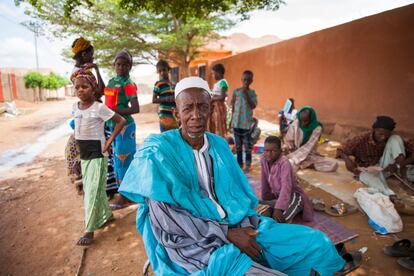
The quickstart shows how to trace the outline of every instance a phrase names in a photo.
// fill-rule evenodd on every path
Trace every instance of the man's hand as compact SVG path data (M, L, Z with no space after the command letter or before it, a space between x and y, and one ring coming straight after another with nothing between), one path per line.
M258 233L259 232L249 227L244 228L235 228L229 229L227 235L227 239L237 247L244 253L254 260L258 258L262 251L260 247L256 242L255 238Z
M283 211L279 209L274 209L273 212L272 218L281 223L285 223L286 221L283 215Z
M355 176L359 176L361 172L358 168L357 164L342 151L343 150L338 150L337 154L337 158L338 157L342 158L345 162L346 167L348 171L352 172Z
M384 167L384 171L392 174L398 172L399 168L398 168L397 164L393 163L395 164L392 164L388 165L385 169Z

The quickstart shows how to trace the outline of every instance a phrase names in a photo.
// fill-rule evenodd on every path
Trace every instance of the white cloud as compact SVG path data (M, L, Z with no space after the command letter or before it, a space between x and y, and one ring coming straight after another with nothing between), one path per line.
M7 37L0 45L0 67L36 68L36 64L34 40L30 41L20 37ZM42 68L50 68L59 73L64 74L71 71L73 65L67 63L62 59L61 54L62 46L57 43L53 43L43 39L44 38L38 38L38 48L39 66Z
M25 40L19 37L11 37L5 39L0 45L0 65L3 67L35 67L35 48L33 43Z
M250 20L241 23L232 29L221 33L224 35L236 32L242 32L254 37L272 34L284 39L295 37L351 21L356 19L413 3L414 0L343 0L339 1L329 0L284 0L287 4L282 6L279 11L273 12L265 11L253 12ZM17 67L36 68L33 34L17 23L29 19L23 12L24 8L15 6L12 0L0 0L0 21L1 27L0 38L2 42L0 46L0 67ZM40 68L51 68L62 75L71 71L73 64L65 62L61 55L62 49L71 45L72 39L67 39L50 41L43 37L38 39ZM153 74L156 69L152 66L136 66L133 75L142 76Z
M259 37L268 34L272 34L284 39L287 39L334 26L354 20L413 3L414 1L410 0L343 0L339 1L327 0L286 0L287 5L282 5L280 9L274 12L266 11L257 11L252 13L250 20L242 22L235 27L223 33L224 35L239 32L245 33L253 37Z

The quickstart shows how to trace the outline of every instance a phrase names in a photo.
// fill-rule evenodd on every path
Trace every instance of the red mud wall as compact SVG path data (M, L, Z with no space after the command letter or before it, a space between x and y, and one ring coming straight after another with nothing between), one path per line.
M241 74L246 68L254 71L254 81L252 86L258 94L259 103L258 113L268 119L275 121L277 112L282 108L286 98L294 97L296 106L310 105L316 108L320 120L325 123L338 123L344 125L359 127L370 127L376 115L384 114L392 116L397 122L397 129L414 134L414 117L412 112L414 108L414 4L400 8L292 39L219 60L213 63L224 63L226 70L225 78L229 81L230 91L240 85Z
M0 102L4 102L3 89L2 79L2 75L0 71Z
M12 91L12 96L13 100L17 99L17 91L16 82L16 78L15 74L10 74L11 85Z

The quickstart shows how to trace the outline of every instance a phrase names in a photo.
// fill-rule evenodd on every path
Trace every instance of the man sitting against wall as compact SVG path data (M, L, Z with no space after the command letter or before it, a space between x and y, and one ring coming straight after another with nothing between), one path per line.
M392 199L396 194L387 186L386 178L394 173L404 172L403 176L407 176L407 168L412 168L408 165L414 162L414 143L405 141L398 135L393 132L396 124L392 118L388 116L378 116L372 127L371 131L362 134L347 141L344 146L337 150L337 156L345 160L346 168L356 176L362 182L368 186L375 188L380 192L388 196Z

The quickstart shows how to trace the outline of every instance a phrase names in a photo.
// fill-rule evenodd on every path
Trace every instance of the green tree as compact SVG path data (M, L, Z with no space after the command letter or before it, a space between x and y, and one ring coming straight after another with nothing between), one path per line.
M52 72L47 75L44 75L36 71L32 71L27 73L24 77L25 87L33 89L35 101L45 100L45 96L43 93L43 89L46 89L55 91L57 96L57 89L63 87L69 83L66 79Z
M41 99L41 91L43 87L44 77L41 73L34 71L30 72L29 72L23 77L26 89L27 88L32 88L33 90L35 103Z
M43 80L42 84L43 88L50 90L55 91L55 94L56 98L58 97L57 92L58 89L68 84L68 81L64 78L52 72L45 76L43 76Z
M171 0L162 1L156 0L143 1L133 0L58 0L54 1L40 0L26 0L34 8L26 10L28 14L48 24L47 28L54 36L83 35L92 39L97 52L96 56L100 65L107 68L111 67L115 53L120 49L125 48L131 51L135 64L144 63L150 63L162 56L167 58L184 69L188 75L189 64L198 54L197 49L206 44L209 40L218 38L217 31L228 29L237 22L248 17L248 12L253 9L277 9L282 2L281 0L267 0L263 1L255 0L244 1L232 0L223 1L213 0L206 0L202 1L194 0L183 1Z

